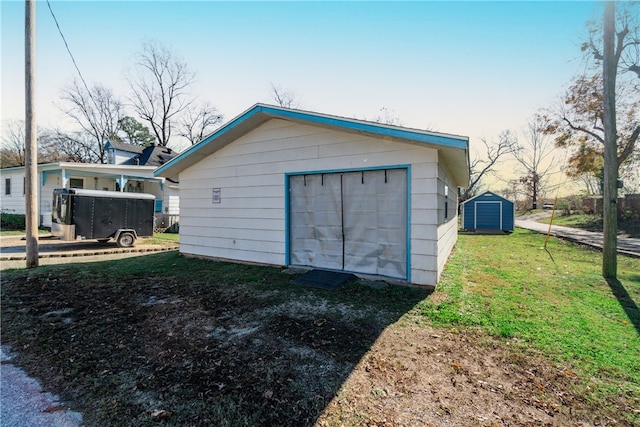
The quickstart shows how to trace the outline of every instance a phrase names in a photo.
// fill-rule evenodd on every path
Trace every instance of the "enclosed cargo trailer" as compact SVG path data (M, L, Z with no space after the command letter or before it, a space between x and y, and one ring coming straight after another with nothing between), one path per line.
M78 240L95 239L102 243L114 238L119 247L129 247L134 245L137 237L153 236L155 196L150 194L76 189L54 189L51 234L63 240Z

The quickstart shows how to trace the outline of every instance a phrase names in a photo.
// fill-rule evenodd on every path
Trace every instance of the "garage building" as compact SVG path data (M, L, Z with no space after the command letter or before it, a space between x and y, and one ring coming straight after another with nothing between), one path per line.
M277 265L311 267L384 277L425 285L435 284L457 239L457 188L467 186L469 177L468 138L261 104L257 104L197 144L156 170L156 176L179 176L181 188L180 251L186 255Z

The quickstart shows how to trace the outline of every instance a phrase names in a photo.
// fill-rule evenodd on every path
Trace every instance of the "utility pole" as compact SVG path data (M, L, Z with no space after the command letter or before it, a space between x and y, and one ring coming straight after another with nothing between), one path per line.
M26 135L25 148L25 195L26 215L25 219L26 231L26 268L37 267L39 262L38 249L38 238L37 173L37 133L35 113L35 87L36 51L35 47L36 41L36 0L25 0L25 119Z
M607 1L603 16L604 43L603 50L603 89L604 109L603 113L604 135L604 177L603 200L603 260L602 271L603 277L610 279L617 279L617 182L618 174L617 151L617 139L615 99L617 64L615 40L616 35L615 24L615 1Z

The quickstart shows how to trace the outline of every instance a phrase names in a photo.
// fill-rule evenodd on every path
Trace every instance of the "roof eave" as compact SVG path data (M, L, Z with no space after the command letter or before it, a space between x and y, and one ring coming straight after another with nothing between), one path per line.
M460 150L467 164L466 171L457 180L462 183L468 182L468 138L459 136L400 127L329 115L285 108L262 104L256 104L204 139L155 170L155 176L176 176L188 167L192 166L239 137L251 131L272 118L276 118L351 132L382 139L415 143L421 143L436 149Z
M156 169L154 173L157 176L172 177L177 177L180 172L197 163L243 134L248 132L268 120L267 119L257 120L250 120L262 110L253 106L199 142L173 158L163 165Z
M514 202L506 198L501 196L495 192L490 190L487 190L473 197L462 202L463 205L468 203L483 196L488 193L489 193L507 202L514 204Z

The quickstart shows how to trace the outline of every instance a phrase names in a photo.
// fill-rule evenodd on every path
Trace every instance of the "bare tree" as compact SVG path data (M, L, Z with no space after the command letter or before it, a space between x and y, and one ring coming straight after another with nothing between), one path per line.
M94 148L94 142L91 136L84 132L69 132L58 130L51 130L42 133L39 139L39 145L57 161L63 161L85 163L94 163L98 162Z
M83 142L83 150L88 148L91 153L90 158L94 161L102 163L106 161L105 145L108 139L116 135L119 128L119 121L123 115L123 104L110 89L98 84L89 89L75 80L63 90L61 98L65 102L65 106L60 109L75 122L86 136L81 138ZM77 136L73 134L68 134L68 143L78 140ZM60 136L65 135L60 132Z
M137 55L137 62L135 68L128 76L130 87L132 94L130 99L136 112L141 119L148 122L160 146L167 146L170 140L172 128L172 121L194 101L187 91L195 79L195 74L189 70L185 62L172 51L158 42L149 41L144 43L142 49Z
M25 166L25 126L24 121L18 121L12 120L7 123L5 131L1 138L2 144L0 164L2 168L18 166Z
M495 172L495 166L506 156L515 152L517 145L517 139L510 130L505 130L499 135L499 139L497 143L490 143L485 139L481 139L485 151L484 156L477 156L471 161L470 168L470 182L467 188L461 189L459 195L460 202L464 202L478 194L482 179L486 176Z
M520 199L520 195L523 194L522 185L519 179L508 180L506 187L498 192L504 197L515 202L517 207L517 203Z
M25 140L26 136L25 129L25 122L21 120L13 120L8 122L1 139L0 148L0 167L5 168L10 167L25 166L25 153L26 145ZM38 163L48 163L58 161L67 161L66 157L61 155L57 150L48 144L48 137L50 130L39 128L37 137L38 141Z
M223 115L219 113L217 109L208 103L204 103L200 107L196 108L192 105L186 108L180 124L180 135L186 138L193 145L201 141L207 135L220 126L223 120Z
M272 99L280 106L286 108L299 108L295 93L291 91L288 91L280 87L270 83Z
M612 25L610 37L613 44L611 53L613 57L612 71L616 70L619 75L630 74L640 79L640 16L638 12L638 2L622 2L616 12L615 4L609 16L615 21L608 23ZM595 64L600 65L605 59L605 43L607 22L588 22L589 40L584 42L581 47L582 51L592 56Z
M548 126L547 122L541 115L535 115L527 125L526 134L526 144L519 144L513 154L516 160L524 167L525 174L519 179L526 188L532 203L532 209L536 209L539 196L545 185L545 179L550 170L554 167L554 146L552 141L548 139L545 130Z

